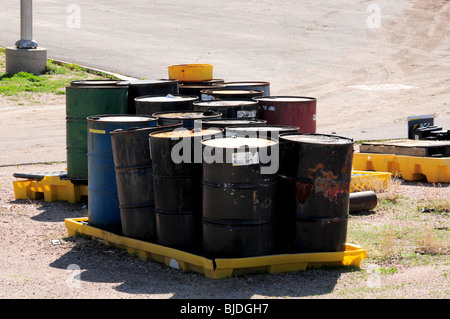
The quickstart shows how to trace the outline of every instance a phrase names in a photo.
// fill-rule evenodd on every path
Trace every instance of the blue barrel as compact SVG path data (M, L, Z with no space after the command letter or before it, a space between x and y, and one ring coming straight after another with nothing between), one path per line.
M138 128L153 127L157 126L157 119L149 116L123 115L96 115L87 118L88 138L88 224L94 227L117 233L121 233L122 229L116 178L115 167L110 133L118 129L122 129L126 130L134 127Z

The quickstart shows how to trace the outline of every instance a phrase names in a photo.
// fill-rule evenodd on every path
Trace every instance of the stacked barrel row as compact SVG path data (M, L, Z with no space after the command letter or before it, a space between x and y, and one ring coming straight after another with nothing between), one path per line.
M314 98L294 96L270 96L270 84L266 82L229 82L214 80L192 83L169 80L73 83L67 90L67 143L69 180L88 180L88 196L89 224L130 237L148 241L214 258L250 257L280 253L297 253L311 251L339 251L345 248L353 141L345 138L316 134L315 118L316 102ZM88 175L77 172L76 166L84 162L83 151L87 156ZM83 128L87 137L86 145L73 146L76 139L82 141ZM82 103L86 113L73 116L73 110L79 110ZM73 128L73 121L78 122L78 129ZM276 170L268 169L275 164Z

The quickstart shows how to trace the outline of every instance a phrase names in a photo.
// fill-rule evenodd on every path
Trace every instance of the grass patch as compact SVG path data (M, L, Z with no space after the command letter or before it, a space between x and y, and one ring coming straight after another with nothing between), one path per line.
M5 49L0 47L0 95L11 101L15 101L20 105L26 102L35 102L39 103L39 98L43 95L48 94L54 96L58 96L65 95L65 88L70 85L70 82L76 80L101 79L114 79L114 77L96 72L93 73L78 65L74 64L63 64L59 65L49 58L46 65L46 71L41 75L37 76L33 74L25 72L20 72L13 75L5 72Z

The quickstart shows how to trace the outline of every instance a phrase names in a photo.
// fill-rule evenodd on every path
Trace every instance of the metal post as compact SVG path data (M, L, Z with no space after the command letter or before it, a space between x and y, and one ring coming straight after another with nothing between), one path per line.
M21 0L20 4L21 4L20 10L21 24L21 39L16 42L16 47L22 49L26 49L37 48L38 44L33 40L32 35L32 0Z

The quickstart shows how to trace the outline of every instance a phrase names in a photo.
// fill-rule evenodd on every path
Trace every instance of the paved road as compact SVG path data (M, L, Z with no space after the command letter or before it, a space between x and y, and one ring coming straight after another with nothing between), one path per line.
M295 95L312 96L318 99L317 129L319 133L334 133L360 139L394 138L407 136L407 117L411 115L435 114L435 124L450 128L450 114L448 110L450 73L449 48L450 2L441 0L405 1L294 1L237 0L221 1L167 1L90 1L84 0L68 1L43 0L34 2L34 38L40 46L48 49L49 57L81 64L140 78L167 78L167 65L182 63L213 63L214 77L232 81L270 81L272 95ZM0 23L0 46L11 46L20 36L19 1L1 0Z

